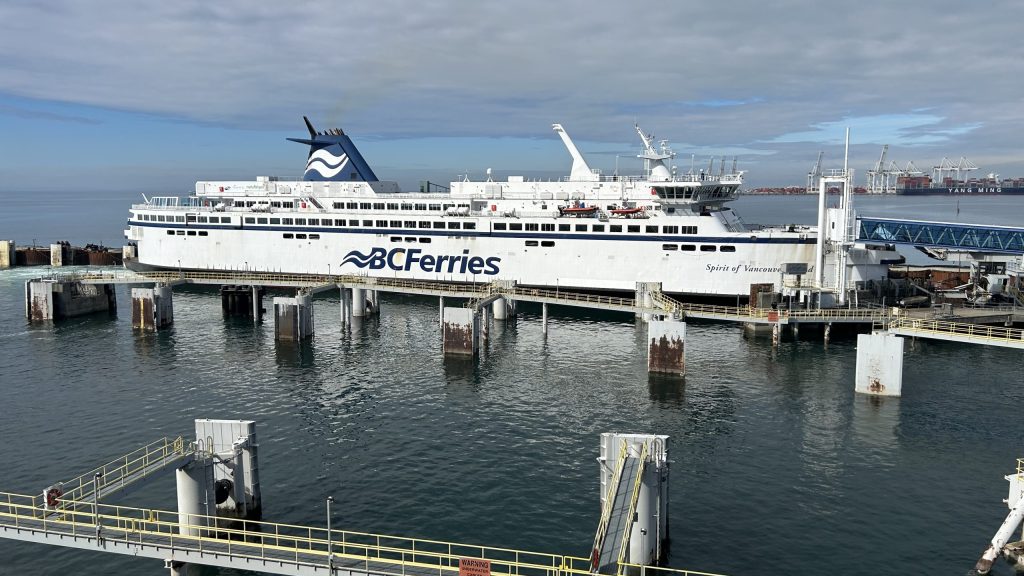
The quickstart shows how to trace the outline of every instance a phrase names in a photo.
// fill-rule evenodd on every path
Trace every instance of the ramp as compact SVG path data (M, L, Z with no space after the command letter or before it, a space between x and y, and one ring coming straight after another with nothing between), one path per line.
M648 451L648 444L644 443L640 455L630 454L625 443L623 443L609 494L595 541L593 556L593 569L596 573L613 575L618 573L619 564L625 560L638 497Z

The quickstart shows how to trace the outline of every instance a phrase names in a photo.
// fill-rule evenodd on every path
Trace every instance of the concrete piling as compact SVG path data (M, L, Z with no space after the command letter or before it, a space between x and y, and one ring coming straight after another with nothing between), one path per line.
M16 264L16 246L14 240L5 240L0 242L0 269L5 269L14 267Z
M116 293L112 284L84 284L77 282L64 282L53 280L31 280L26 283L26 318L30 321L62 320L62 319L101 312L116 313Z
M904 338L887 332L878 333L858 335L855 383L855 392L881 396L901 396L904 347Z
M548 332L548 303L542 303L542 330L545 337L547 336Z
M152 288L133 288L131 293L132 299L132 328L145 331L158 331L173 325L173 309L172 292L170 287L158 285Z
M265 293L265 288L260 286L245 286L223 285L220 289L222 304L222 310L225 317L234 316L252 317L255 322L259 321L263 311L263 300Z
M681 375L685 375L685 322L667 320L663 321L651 320L648 324L648 372Z
M292 341L297 342L313 336L313 311L311 295L301 293L293 297L275 297L273 301L275 313L275 338L279 341Z
M352 288L351 292L352 304L352 316L359 318L365 317L367 314L366 303L367 305L367 299L364 288Z
M481 315L472 309L460 307L445 307L443 311L443 351L444 355L469 356L477 356L480 344L479 338L481 323Z

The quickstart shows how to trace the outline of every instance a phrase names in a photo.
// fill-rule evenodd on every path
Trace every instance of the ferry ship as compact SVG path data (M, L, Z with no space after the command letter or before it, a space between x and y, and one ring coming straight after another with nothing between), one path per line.
M189 197L153 197L131 208L125 237L137 246L136 257L125 264L135 270L252 271L326 275L356 274L377 277L456 282L512 280L523 286L633 292L639 282L661 282L665 293L746 298L753 284L782 285L784 269L815 273L817 228L807 226L749 229L726 204L736 198L744 174L678 174L666 162L675 156L664 140L657 148L653 137L634 127L643 144L644 173L639 176L604 176L590 167L561 124L553 125L573 160L569 176L553 182L510 176L505 180L474 181L460 179L443 192L401 192L396 182L380 181L348 135L338 129L317 132L307 117L308 138L288 138L310 147L302 181L286 181L262 176L253 181L199 181ZM900 260L891 246L848 246L843 259L831 259L850 272L850 282L884 278L889 263Z
M920 176L902 176L898 178L895 193L899 195L963 195L980 194L997 195L1001 194L1012 195L1024 194L1024 178L1008 179L1000 179L994 176L961 180L948 177L938 180L933 180L929 175Z

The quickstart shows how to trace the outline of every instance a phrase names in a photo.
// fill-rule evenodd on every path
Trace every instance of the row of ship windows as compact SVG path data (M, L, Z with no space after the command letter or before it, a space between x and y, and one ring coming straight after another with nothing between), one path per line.
M198 231L192 230L184 231L186 230L167 230L166 235L177 235L200 236L208 236L208 232L203 230Z
M459 204L449 203L441 204L413 203L383 203L379 202L375 203L365 202L333 202L333 209L364 210L399 210L436 211L447 210L451 208L469 208L470 204Z
M714 252L718 251L723 252L736 252L736 247L731 245L725 245L719 246L708 244L697 245L689 244L683 244L679 245L673 244L663 244L662 248L666 251L674 251L693 252L697 251L704 252Z
M551 232L555 231L564 232L570 231L581 232L603 232L620 233L624 231L628 233L640 233L642 227L645 234L659 234L659 227L653 225L642 226L638 225L631 225L579 224L572 225L568 224L540 223L507 223L494 223L493 228L496 232L506 230L515 231L532 231ZM697 226L690 226L666 225L660 227L661 234L678 234L697 235Z
M245 224L270 225L284 225L336 227L354 227L405 228L467 230L473 230L477 227L475 222L465 221L434 222L424 221L372 220L341 219L295 218L282 218L246 217L244 220Z

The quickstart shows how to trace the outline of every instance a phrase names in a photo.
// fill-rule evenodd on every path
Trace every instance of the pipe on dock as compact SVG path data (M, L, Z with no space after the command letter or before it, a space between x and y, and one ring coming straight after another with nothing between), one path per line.
M988 574L991 569L993 563L1006 544L1011 535L1021 523L1024 518L1024 498L1020 498L1014 506L993 538L990 545L983 554L976 564L974 569L977 574L984 575Z

